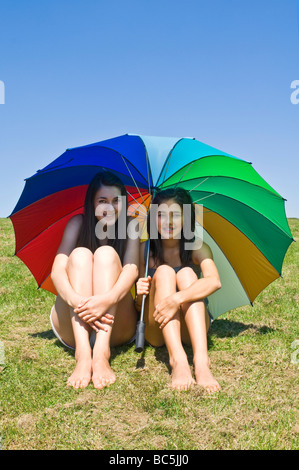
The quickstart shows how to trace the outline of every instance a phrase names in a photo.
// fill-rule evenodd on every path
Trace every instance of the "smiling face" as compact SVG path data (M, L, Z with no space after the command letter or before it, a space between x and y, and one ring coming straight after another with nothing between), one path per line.
M121 192L119 188L115 186L106 186L102 185L95 195L94 200L94 206L96 218L105 225L111 226L115 223L119 216L122 209L122 199Z
M170 200L165 201L158 206L157 215L157 227L158 231L161 235L161 239L180 239L183 225L183 214L182 209L179 204L172 199L168 199Z

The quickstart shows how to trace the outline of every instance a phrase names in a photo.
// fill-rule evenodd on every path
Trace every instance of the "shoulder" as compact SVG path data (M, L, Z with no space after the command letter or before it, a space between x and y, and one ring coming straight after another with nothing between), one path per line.
M195 265L196 264L201 264L204 260L209 259L213 260L213 254L211 248L207 244L203 242L201 247L193 251L192 255L192 259Z
M64 234L67 235L74 233L74 234L78 235L83 223L83 215L81 214L80 214L73 216L67 223L64 232Z
M63 253L69 255L76 245L82 224L83 220L83 215L78 215L74 216L67 222L58 251L58 253Z
M78 214L70 218L70 219L67 223L66 227L79 228L81 228L83 221L83 214Z

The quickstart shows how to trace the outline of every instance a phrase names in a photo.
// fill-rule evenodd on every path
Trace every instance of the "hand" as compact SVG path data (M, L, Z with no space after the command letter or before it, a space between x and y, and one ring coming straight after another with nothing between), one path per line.
M151 276L150 276L143 278L139 278L136 284L136 291L137 295L148 295L150 290L151 284Z
M159 325L160 329L164 328L167 323L173 318L180 308L180 304L174 294L167 297L160 302L159 303L156 307L153 316L155 320Z
M114 322L114 316L108 313L101 317L101 320L97 320L93 322L88 322L89 326L96 332L100 331L98 330L104 330L102 331L108 332L108 328L107 327L108 325L112 326Z
M102 323L110 324L113 323L114 316L106 312L112 307L111 301L109 301L106 295L97 295L88 297L81 300L80 304L73 310L83 321L88 323L97 326L101 329L105 329L102 327Z

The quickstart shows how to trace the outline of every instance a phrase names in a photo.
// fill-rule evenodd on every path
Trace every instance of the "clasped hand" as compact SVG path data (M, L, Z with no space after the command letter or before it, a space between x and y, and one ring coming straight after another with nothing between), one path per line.
M111 308L112 304L108 300L107 296L103 295L96 295L81 299L80 303L74 310L75 314L77 314L79 318L90 325L93 329L97 331L100 329L107 331L107 325L112 325L114 321L114 316L106 312Z
M155 320L159 325L161 329L171 320L180 308L180 304L177 299L175 294L173 294L160 301L156 307L153 316ZM150 291L151 285L151 277L149 276L146 278L139 278L136 284L136 289L137 295L148 295Z
M180 308L180 304L177 299L175 294L173 294L169 296L160 301L158 305L156 305L155 310L153 316L155 320L159 325L160 329L164 328L167 323L173 318Z

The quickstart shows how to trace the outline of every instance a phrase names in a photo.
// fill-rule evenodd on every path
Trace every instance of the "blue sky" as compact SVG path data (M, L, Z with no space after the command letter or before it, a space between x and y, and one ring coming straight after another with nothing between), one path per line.
M47 0L0 0L0 80L5 84L5 103L0 105L0 217L7 217L14 207L24 186L24 180L62 154L66 148L83 145L126 133L175 137L192 137L233 155L252 162L255 169L286 199L287 217L299 217L298 173L299 165L299 105L291 104L291 82L299 79L299 46L298 23L299 2L295 0L253 0L249 2L237 0Z

